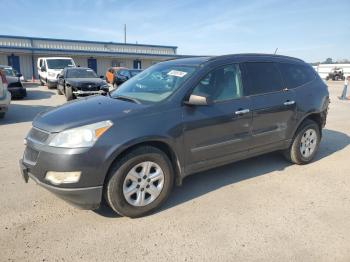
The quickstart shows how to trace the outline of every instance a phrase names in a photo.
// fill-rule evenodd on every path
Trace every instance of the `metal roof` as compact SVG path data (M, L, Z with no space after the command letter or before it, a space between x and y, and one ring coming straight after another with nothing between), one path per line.
M169 48L176 49L179 47L175 46L160 45L146 44L135 44L131 43L111 42L99 41L79 40L66 39L54 38L46 38L36 37L20 36L4 35L0 35L0 38L20 39L33 40L52 41L68 42L81 43L100 44L107 44L124 45L146 47L150 47Z

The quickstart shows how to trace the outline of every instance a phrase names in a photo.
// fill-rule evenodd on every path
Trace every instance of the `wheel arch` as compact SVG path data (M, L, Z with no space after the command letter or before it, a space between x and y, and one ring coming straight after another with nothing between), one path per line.
M182 174L182 167L178 155L170 144L161 139L156 139L152 138L154 139L149 139L141 141L137 141L130 143L126 146L121 149L116 151L111 157L111 160L105 176L103 185L105 186L108 178L108 175L114 164L118 161L124 156L133 150L139 147L144 146L151 146L156 148L160 150L166 154L170 161L172 165L174 172L174 177L176 185L181 185L182 179L181 172Z

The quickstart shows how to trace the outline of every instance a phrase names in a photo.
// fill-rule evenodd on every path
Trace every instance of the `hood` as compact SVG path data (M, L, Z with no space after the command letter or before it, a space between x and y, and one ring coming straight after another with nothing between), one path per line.
M37 128L51 132L59 132L63 130L107 120L110 120L115 123L121 118L127 115L131 115L150 106L110 98L109 96L92 96L85 98L72 101L49 111L43 112L36 116L33 122L33 126L37 127Z
M67 77L66 82L71 84L73 86L77 86L84 85L88 84L99 85L105 84L105 81L103 79L97 78L68 78Z

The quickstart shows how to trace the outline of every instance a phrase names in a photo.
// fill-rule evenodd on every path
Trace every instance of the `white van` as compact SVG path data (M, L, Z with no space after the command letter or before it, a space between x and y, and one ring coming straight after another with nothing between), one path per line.
M58 82L57 75L66 67L76 67L75 63L73 59L69 57L44 57L42 58L38 58L37 65L39 79L42 85L46 84L49 88L53 88L57 87L57 80Z

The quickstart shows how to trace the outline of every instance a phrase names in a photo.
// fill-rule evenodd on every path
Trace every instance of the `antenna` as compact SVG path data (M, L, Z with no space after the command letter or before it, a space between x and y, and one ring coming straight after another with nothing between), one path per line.
M275 50L274 54L275 56L278 50L278 46Z

